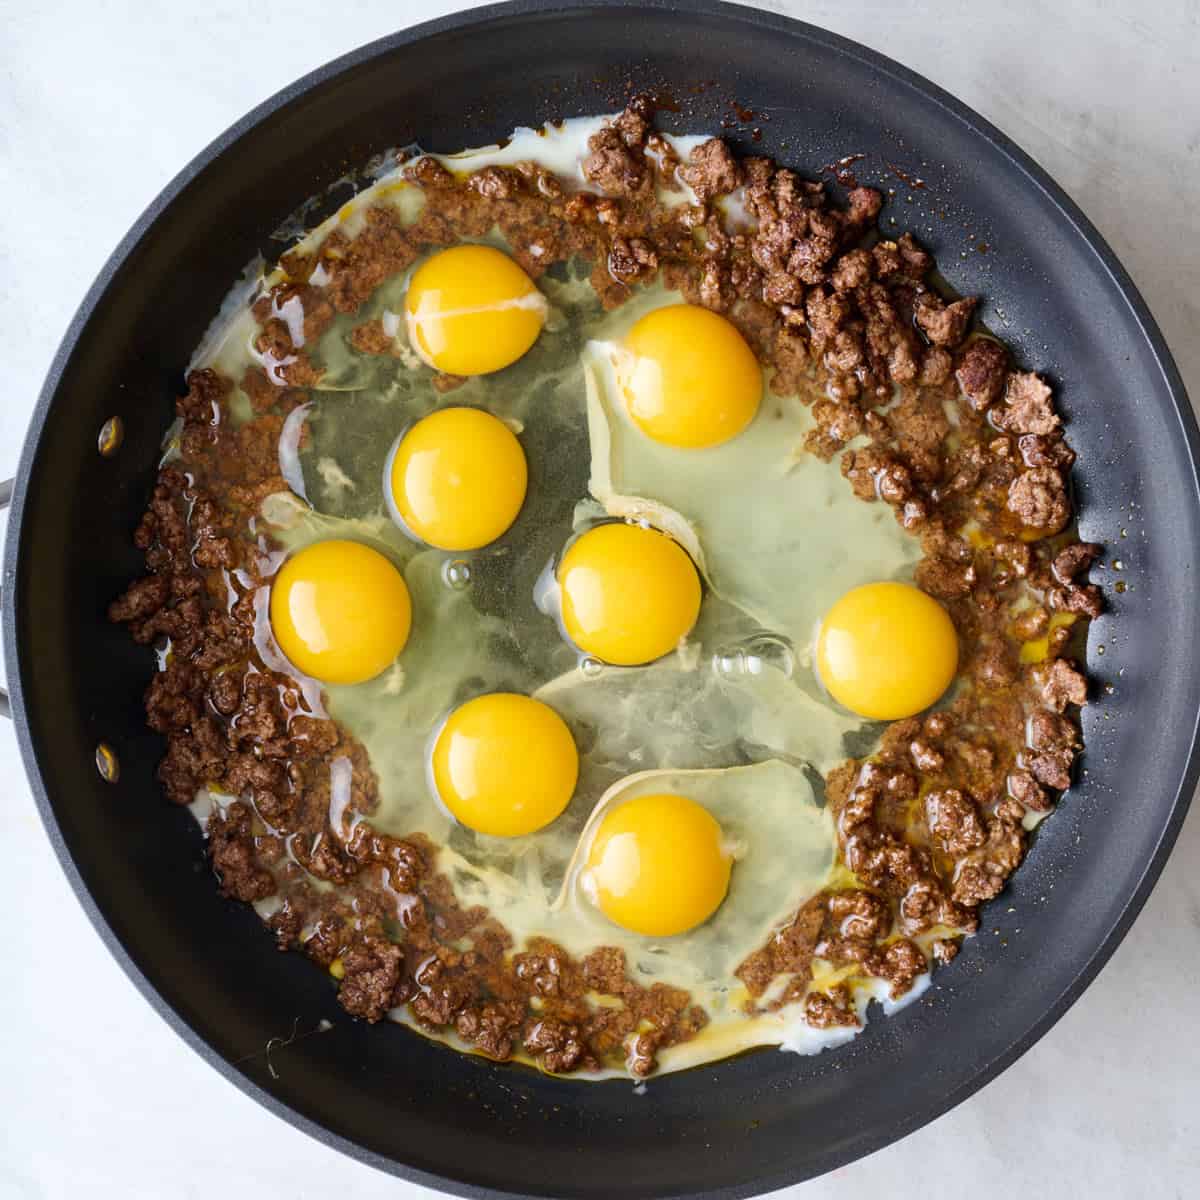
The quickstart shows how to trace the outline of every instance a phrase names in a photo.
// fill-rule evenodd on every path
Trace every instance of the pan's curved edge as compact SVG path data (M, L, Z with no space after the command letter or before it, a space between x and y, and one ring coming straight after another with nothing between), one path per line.
M808 23L721 0L565 0L512 0L434 19L373 41L313 70L256 106L206 146L160 192L113 251L81 302L53 358L33 412L19 462L3 564L3 646L18 744L38 811L56 855L77 898L102 941L149 1004L196 1053L252 1099L319 1142L381 1171L462 1197L520 1200L519 1194L427 1172L379 1155L320 1125L258 1084L205 1040L163 996L133 960L89 892L69 852L50 803L32 745L23 686L24 663L17 645L17 570L27 484L51 402L81 334L118 271L163 212L195 178L247 132L298 97L330 81L348 69L425 38L509 18L617 7L727 18L799 38L861 62L931 100L992 145L1050 202L1094 253L1130 309L1154 356L1173 404L1191 464L1193 486L1200 500L1200 432L1180 372L1144 299L1107 242L1072 199L1037 162L994 125L929 80L880 53ZM1102 943L1027 1033L937 1101L910 1113L887 1130L864 1137L821 1158L816 1169L799 1176L784 1170L743 1185L690 1194L698 1200L736 1200L791 1185L875 1152L933 1121L982 1088L1044 1036L1086 989L1115 950L1142 909L1178 837L1200 775L1200 711L1191 730L1185 770L1161 836L1137 886Z

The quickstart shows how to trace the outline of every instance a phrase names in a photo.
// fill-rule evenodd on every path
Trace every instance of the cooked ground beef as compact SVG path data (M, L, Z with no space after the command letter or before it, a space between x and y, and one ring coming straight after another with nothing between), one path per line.
M976 411L985 411L1000 398L1008 372L1009 357L1006 348L992 339L983 337L970 340L962 352L956 372L956 377L965 398Z
M1061 530L1069 519L1071 510L1062 474L1050 466L1033 468L1017 476L1008 489L1007 507L1029 528L1053 534Z
M163 468L134 537L147 569L108 610L139 643L170 647L146 692L147 721L167 742L158 774L169 800L187 805L202 788L236 797L209 817L209 854L223 893L244 901L278 900L267 921L281 949L298 948L331 973L347 1013L375 1022L401 1004L430 1029L449 1029L495 1060L523 1051L551 1072L593 1069L622 1057L634 1075L652 1071L659 1050L694 1036L708 1018L681 989L633 981L619 949L601 946L580 961L544 940L521 947L481 908L462 909L424 837L395 838L371 828L378 786L363 748L332 722L313 716L298 682L262 663L252 641L264 565L250 521L263 497L285 489L276 458L282 424L319 375L305 352L338 313L356 314L376 289L428 251L499 227L531 276L577 255L593 262L592 283L606 308L622 304L633 285L659 275L690 300L726 314L770 367L772 391L802 394L814 407L808 450L839 465L848 485L864 502L885 504L923 544L916 582L946 605L966 650L959 694L944 710L889 725L877 754L842 765L825 781L843 863L855 885L817 894L737 969L752 1008L798 1003L815 1029L859 1024L845 972L881 979L900 997L933 960L948 963L1026 851L1025 813L1044 813L1069 782L1080 740L1072 709L1087 702L1087 678L1064 653L1071 632L1058 615L1095 617L1103 597L1082 578L1101 550L1062 533L1072 516L1067 473L1074 460L1045 381L1013 367L1005 347L971 327L976 299L944 297L931 282L932 258L909 235L879 240L873 228L883 197L856 185L838 207L823 186L761 157L737 160L719 138L704 143L682 165L651 126L653 104L640 97L591 139L582 172L601 193L573 192L536 164L488 168L460 181L429 157L410 164L407 174L427 195L420 218L406 227L388 206L370 207L356 237L334 229L314 252L284 255L285 281L253 304L262 363L239 382L254 415L239 426L228 410L233 381L201 369L178 401L179 461ZM329 826L330 762L344 757L352 769L346 827ZM749 231L727 231L715 202L738 187L755 222ZM351 342L362 354L391 354L394 343L378 320L356 327ZM677 187L676 171L697 202L659 206L654 187ZM433 386L446 392L464 381L439 375ZM404 897L402 930L394 928L396 896ZM590 991L612 998L604 1007L587 1001ZM309 876L336 886L317 891Z
M854 1009L848 989L843 985L832 986L828 991L818 991L810 993L806 998L805 1009L806 1020L813 1028L824 1029L839 1027L857 1027L860 1023Z
M1035 374L1027 372L1009 374L1005 396L1005 406L996 416L997 424L1019 434L1030 434L1045 436L1054 434L1062 422L1054 411L1049 387Z

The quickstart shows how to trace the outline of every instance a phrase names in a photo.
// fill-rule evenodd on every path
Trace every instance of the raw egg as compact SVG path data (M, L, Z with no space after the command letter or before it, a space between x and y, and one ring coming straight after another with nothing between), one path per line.
M609 664L627 666L649 663L675 649L696 623L701 603L701 583L695 564L677 542L658 530L621 521L596 526L579 536L564 553L556 575L561 592L561 619L568 637L581 651Z
M550 706L528 696L510 693L496 693L478 697L460 706L447 719L436 740L431 759L437 794L459 821L476 832L499 837L515 837L532 833L554 822L570 801L577 781L579 765L575 743L565 722Z
M411 346L426 363L447 374L469 376L493 373L516 362L533 346L544 324L547 306L543 296L522 268L502 251L492 246L469 244L446 249L428 258L413 274L404 303Z
M736 327L722 316L697 305L677 304L655 309L636 322L627 334L617 372L630 417L646 436L665 445L690 449L716 446L738 435L751 423L758 409L762 391L762 373L754 354Z
M270 621L279 648L297 669L323 682L333 684L358 684L377 676L397 658L408 640L411 624L411 601L403 576L383 554L361 543L337 539L316 542L288 558L274 580L270 597Z
M417 421L400 439L389 470L392 503L405 528L419 539L441 550L456 551L475 550L496 540L514 523L525 499L528 475L525 456L517 437L502 421L484 410L462 407L439 409Z
M729 884L732 859L723 845L721 827L705 808L685 796L667 793L638 796L611 810L601 821L590 847L584 884L606 916L626 930L648 936L673 936L706 922L724 900Z
M914 715L934 704L948 688L957 671L958 645L955 629L945 609L928 595L908 583L876 582L852 589L833 605L823 620L817 641L817 668L821 680L833 698L857 714L875 720L895 720Z

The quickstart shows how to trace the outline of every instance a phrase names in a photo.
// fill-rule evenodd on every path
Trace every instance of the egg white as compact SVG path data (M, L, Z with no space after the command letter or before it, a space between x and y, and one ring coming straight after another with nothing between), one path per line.
M910 578L920 555L919 541L900 530L888 506L865 504L852 495L835 464L824 463L803 449L804 436L814 425L810 409L797 397L776 397L764 388L763 402L749 428L727 443L708 449L682 449L658 443L643 434L630 419L619 382L626 353L618 340L590 340L583 349L591 456L590 493L609 515L643 520L673 534L698 562L715 592L792 645L806 664L811 662L813 634L822 614L844 593L865 582Z
M411 271L385 282L355 315L340 315L308 352L325 372L280 453L291 492L266 498L257 519L288 552L324 538L351 537L379 548L403 571L413 600L413 633L399 661L375 680L353 687L306 686L314 701L363 743L380 781L380 803L371 823L397 836L423 831L442 847L437 858L463 904L484 904L521 941L546 935L578 955L603 944L622 947L634 978L686 987L714 1018L698 1039L660 1054L660 1070L676 1070L763 1043L811 1053L854 1032L811 1030L796 1006L749 1019L734 968L819 887L843 880L820 777L849 756L870 752L880 730L830 705L811 676L811 637L818 617L844 590L873 579L907 577L920 551L885 508L855 499L834 464L821 463L800 449L812 417L799 399L765 396L758 417L742 435L713 450L678 450L650 443L628 419L616 380L623 336L639 315L681 298L656 283L614 313L603 313L582 268L552 270L538 282L549 308L546 328L532 350L513 366L441 396L430 386L431 370L411 351L401 316ZM585 663L533 600L569 539L599 519L638 519L671 533L692 556L707 583L700 621L676 653L644 668L611 668ZM579 891L577 866L601 811L644 788L681 791L706 805L745 852L735 865L729 896L709 923L677 939L643 939L616 928ZM452 708L472 696L495 690L525 691L547 702L567 719L581 752L580 786L564 814L551 827L520 839L489 838L458 826L437 799L427 771L431 737ZM494 545L460 556L420 547L396 525L381 486L388 452L402 430L437 407L479 404L521 435L530 468L529 495L516 525ZM438 158L453 171L533 159L583 190L580 163L600 117L516 132L507 144ZM390 204L410 223L422 210L424 195L394 170L300 242L309 251L335 227L354 237L370 204ZM236 381L255 360L253 318L235 305L208 331L193 366L211 365ZM352 328L374 318L396 339L390 356L364 356L349 343ZM343 788L333 778L331 826L348 834ZM854 1001L862 1012L883 985L855 980ZM236 421L250 416L249 400L236 387L230 411ZM824 986L839 981L829 964L816 962ZM272 663L269 625L263 620L258 635ZM682 156L705 138L673 139ZM683 186L662 199L674 204L691 198ZM266 289L284 278L278 268L259 281ZM497 229L483 240L505 247Z

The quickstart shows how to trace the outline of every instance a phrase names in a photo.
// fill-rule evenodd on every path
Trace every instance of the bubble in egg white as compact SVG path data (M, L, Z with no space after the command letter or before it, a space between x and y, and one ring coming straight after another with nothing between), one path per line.
M472 576L469 562L461 559L447 560L443 567L443 577L447 585L453 589L461 591L470 586Z

